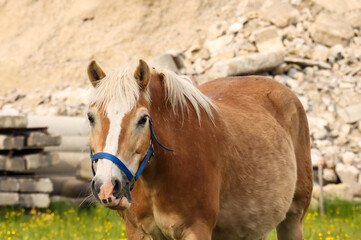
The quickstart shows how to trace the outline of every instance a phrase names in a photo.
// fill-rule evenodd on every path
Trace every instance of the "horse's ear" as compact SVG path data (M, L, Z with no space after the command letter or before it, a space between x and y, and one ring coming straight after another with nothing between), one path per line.
M141 90L145 90L146 89L150 79L150 70L148 65L144 60L140 59L139 62L139 63L134 73L134 76L137 81L139 86L140 86Z
M104 78L106 75L97 63L93 60L93 62L92 60L88 66L87 70L89 79L91 83L95 88L97 84L98 84L100 80Z

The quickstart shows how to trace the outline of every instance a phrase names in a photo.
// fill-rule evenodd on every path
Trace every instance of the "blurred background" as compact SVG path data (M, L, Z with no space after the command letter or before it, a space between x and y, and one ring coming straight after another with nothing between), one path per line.
M256 74L269 76L290 88L299 98L307 113L310 127L315 183L311 209L305 220L305 239L361 239L361 213L360 209L361 181L361 0L195 0L191 1L141 0L130 1L120 0L81 0L67 1L23 0L0 0L0 117L0 207L0 239L47 239L59 236L64 239L125 239L124 225L120 218L112 211L95 207L88 188L88 183L92 176L88 148L88 125L85 119L90 88L86 72L87 64L94 58L105 70L136 63L140 57L156 68L165 68L190 76L199 84L220 77ZM319 215L320 184L325 198L325 215ZM29 221L33 224L34 231L27 230ZM273 232L268 239L276 239ZM91 224L85 219L94 219Z

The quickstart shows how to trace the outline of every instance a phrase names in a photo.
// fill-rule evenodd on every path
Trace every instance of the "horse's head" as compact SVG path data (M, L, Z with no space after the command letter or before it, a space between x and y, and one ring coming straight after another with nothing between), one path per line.
M88 67L88 73L90 81L94 88L94 92L89 107L88 117L91 128L90 135L90 143L91 149L94 154L104 152L115 156L120 159L134 177L142 161L150 148L150 117L148 112L149 104L149 98L147 88L150 78L150 71L148 65L140 59L138 67L134 70L125 69L119 71L115 74L106 75L102 69L93 60ZM95 175L91 183L91 189L95 197L100 201L103 206L121 210L129 208L131 203L130 187L131 183L129 177L113 162L105 158L99 158L94 163L96 167Z

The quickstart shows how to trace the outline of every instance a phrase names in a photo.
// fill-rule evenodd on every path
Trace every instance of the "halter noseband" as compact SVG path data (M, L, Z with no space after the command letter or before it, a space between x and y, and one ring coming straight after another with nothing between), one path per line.
M92 163L91 165L93 174L95 177L94 163L96 160L101 159L107 159L111 161L119 167L125 174L129 180L130 181L129 185L131 190L133 189L135 181L137 181L138 180L153 152L153 144L152 139L154 138L159 145L165 149L169 151L174 151L174 150L166 147L160 143L156 136L154 131L152 122L152 118L149 116L150 138L150 145L148 150L145 156L142 161L140 166L137 172L134 177L131 172L121 160L114 155L104 152L99 152L93 155L93 153L91 147L90 148L90 155Z

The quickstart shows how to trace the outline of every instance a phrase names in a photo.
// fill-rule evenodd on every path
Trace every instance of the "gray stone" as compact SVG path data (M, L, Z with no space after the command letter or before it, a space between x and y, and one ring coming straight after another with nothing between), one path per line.
M150 60L149 61L149 65L156 68L157 69L165 69L170 70L174 72L178 72L178 68L171 54L164 54L159 56L158 56Z
M261 12L263 17L265 18L274 24L279 27L285 27L291 23L295 23L300 15L297 9L293 8L289 3L285 2L277 1L275 1L268 5L267 4L263 6Z
M323 179L327 181L328 182L333 182L333 183L337 182L337 175L336 175L334 170L332 169L325 168L323 171Z
M353 200L353 194L349 185L345 184L329 184L323 187L324 198L329 199L335 199L346 200L350 201ZM319 186L315 186L313 189L313 198L319 199L320 192L320 188Z
M0 128L23 128L27 127L27 118L24 116L0 116Z
M14 178L0 178L0 192L15 192L19 191L20 187L18 180Z
M348 152L343 153L341 157L342 158L342 162L346 164L351 165L353 162L355 158L356 157L354 153L352 152L346 151Z
M283 63L284 57L284 51L276 51L274 52L256 53L238 57L218 62L215 64L212 70L214 75L217 77L221 77L239 75L243 75L266 71L273 69Z
M328 57L329 52L329 48L325 46L321 45L318 45L313 49L312 54L312 58L313 60L317 60L321 61L326 62Z
M336 172L340 179L342 183L349 185L353 194L358 196L361 195L361 185L359 184L358 183L358 178L360 174L360 171L356 168L354 166L350 166L339 163L336 166Z
M50 199L48 194L45 194L38 193L34 194L19 194L19 205L23 207L29 208L33 207L44 208L48 207L50 203Z
M1 193L0 191L0 206L9 205L17 205L19 202L19 194L17 193Z
M205 44L207 48L208 48L211 55L213 57L218 55L224 53L225 48L228 44L232 42L233 38L233 35L225 35L213 40L207 40Z
M356 122L361 120L361 103L353 105L352 105L345 108L339 109L337 113L346 123L351 123Z
M312 0L316 3L320 5L326 9L333 12L342 13L347 11L354 10L360 8L361 8L361 2L358 0Z
M318 166L321 162L322 164L323 158L322 153L317 149L316 148L312 148L311 151L311 156L312 164L314 167Z
M16 136L0 135L0 150L20 149L22 149L24 145L24 137L22 136Z
M297 64L303 66L317 66L321 68L327 69L331 69L331 65L327 63L321 61L317 61L308 59L298 58L291 57L287 57L283 60L288 63L292 63Z
M341 18L335 15L331 15L322 13L317 16L315 23L312 26L310 31L312 39L317 42L328 46L332 46L339 43L347 43L354 35L352 27L349 23L345 21Z
M242 30L243 28L243 24L239 22L237 22L233 24L229 27L229 31L233 33L236 33Z
M59 136L53 136L46 134L42 132L31 132L28 136L26 140L26 146L31 147L38 147L51 146L55 146L60 145L61 141L61 137Z
M283 44L281 40L281 37L278 35L277 30L274 26L269 26L271 27L264 28L253 32L255 40L256 45L259 52L265 52L270 51L283 50L284 48Z
M360 28L361 26L361 10L356 10L349 12L348 12L344 14L344 18L352 27L356 28Z
M49 178L42 178L37 180L33 179L18 179L20 187L20 192L32 192L32 193L36 192L47 193L52 192L53 188L52 183Z

